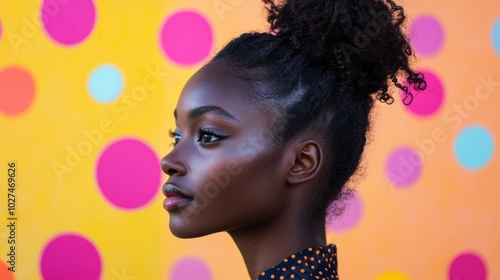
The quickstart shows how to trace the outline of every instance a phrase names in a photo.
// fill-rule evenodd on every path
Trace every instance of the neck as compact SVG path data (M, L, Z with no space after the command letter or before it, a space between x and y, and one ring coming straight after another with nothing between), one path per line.
M251 279L256 280L260 273L280 263L285 258L293 254L309 247L322 246L326 246L325 229L324 225L314 227L313 229L305 223L294 223L287 219L277 220L253 226L228 231L239 249L242 255Z

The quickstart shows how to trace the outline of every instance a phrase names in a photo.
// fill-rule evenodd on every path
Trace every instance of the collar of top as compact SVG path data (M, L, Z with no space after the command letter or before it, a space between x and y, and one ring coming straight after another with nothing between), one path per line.
M327 280L338 279L337 268L337 261L336 246L332 244L322 247L310 247L300 252L294 254L286 258L280 263L259 274L258 280L266 280L270 279L274 280L293 279L320 279Z

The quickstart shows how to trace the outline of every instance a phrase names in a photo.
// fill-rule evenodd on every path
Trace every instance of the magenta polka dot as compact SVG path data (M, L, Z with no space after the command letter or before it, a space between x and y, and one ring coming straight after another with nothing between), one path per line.
M417 91L410 87L410 91L411 91L413 95L413 99L410 105L404 105L410 112L419 117L426 117L431 116L437 112L441 107L443 103L444 97L444 91L443 86L439 77L435 74L429 71L419 71L424 74L427 85L426 89L423 91ZM406 93L402 91L401 92L402 101L406 97Z
M341 232L350 230L353 228L361 221L363 213L363 204L362 200L358 194L354 193L347 201L343 200L338 200L333 203L337 208L344 209L343 213L339 216L333 216L328 218L327 223L327 227L331 230Z
M169 279L176 280L189 280L193 279L202 280L211 280L212 278L210 269L206 263L202 259L192 256L194 257L186 257L179 260L174 264L171 270Z
M465 253L456 257L452 262L449 269L449 275L448 279L453 280L457 279L472 280L487 280L487 271L485 263L481 257L475 254L471 253Z
M441 50L444 40L444 32L441 24L439 20L432 16L424 15L417 18L412 24L410 37L414 48L420 56L421 55L430 56L435 55Z
M212 29L208 21L204 16L197 12L191 11L182 11L173 14L166 20L162 27L160 40L162 48L167 57L178 64L185 65L191 65L199 62L206 58L212 49L213 41L213 34Z
M41 8L42 20L44 28L51 38L57 42L64 45L74 45L79 43L86 39L94 28L96 15L95 7L92 0L80 0L62 1L44 0Z
M50 241L43 251L41 258L41 272L43 279L52 280L64 280L68 279L77 280L88 280L99 279L101 275L101 267L102 269L100 254L94 245L87 238L73 234L65 234L57 237Z
M386 161L385 170L386 175L390 182L396 187L404 188L412 185L421 177L422 169L422 160L418 153L411 148L407 147L401 147L392 151Z
M102 193L108 201L118 207L129 209L137 208L145 205L152 200L158 192L160 183L161 175L158 158L152 149L146 144L141 141L133 139L123 139L115 142L110 145L103 151L98 160L96 174L98 185Z

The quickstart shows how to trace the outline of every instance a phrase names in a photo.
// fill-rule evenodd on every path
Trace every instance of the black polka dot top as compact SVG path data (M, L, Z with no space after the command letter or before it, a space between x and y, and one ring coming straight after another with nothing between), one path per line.
M296 279L300 280L305 279L313 279L328 280L339 279L337 271L337 265L336 246L332 244L322 247L311 247L285 258L281 263L261 273L257 280L267 280L271 279L275 280L292 279Z

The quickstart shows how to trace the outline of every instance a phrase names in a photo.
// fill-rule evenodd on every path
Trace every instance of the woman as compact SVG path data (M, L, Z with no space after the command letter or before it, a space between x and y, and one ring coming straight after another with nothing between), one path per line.
M325 243L325 220L329 204L342 197L344 187L359 165L370 123L369 114L375 99L392 104L393 98L388 91L390 82L404 92L403 101L409 104L413 96L408 87L401 84L400 79L419 90L426 88L423 76L410 69L409 62L412 51L401 27L405 19L403 9L392 1L371 0L292 0L285 2L264 0L269 12L270 33L246 33L231 41L207 64L194 74L184 87L175 110L176 128L171 134L175 139L175 148L161 160L162 170L171 177L162 189L166 197L164 205L170 216L170 229L175 236L182 238L198 237L221 231L227 231L241 251L251 279L338 279L335 245Z

